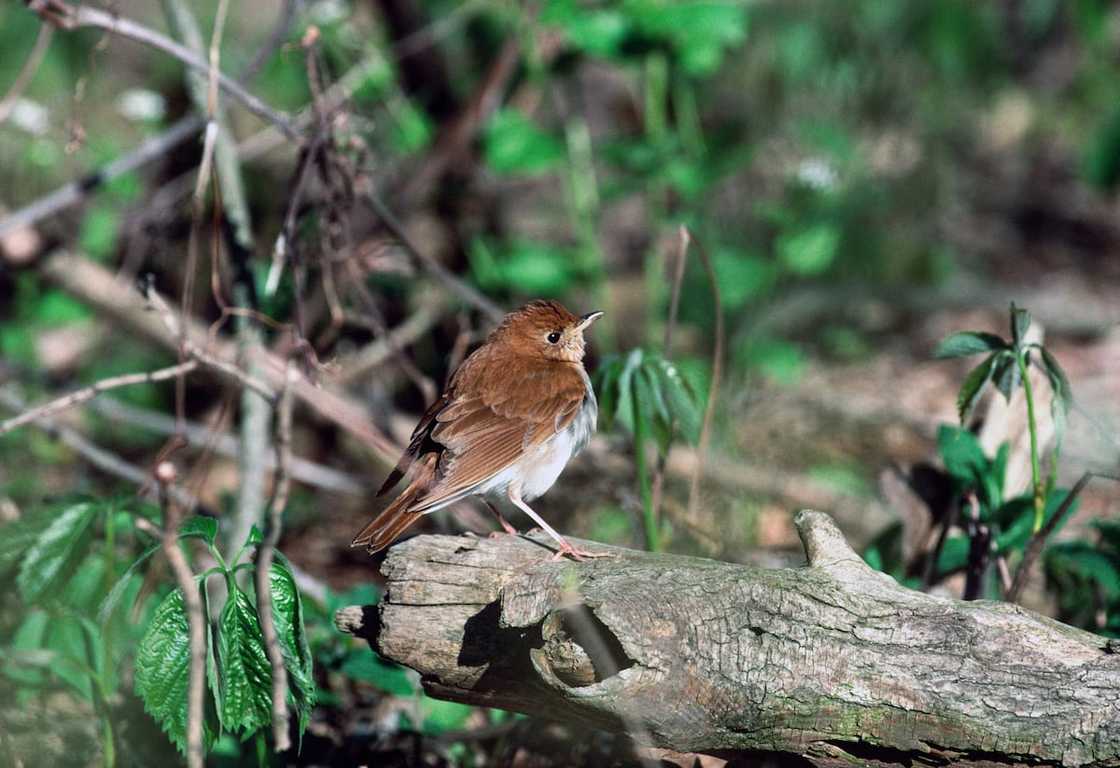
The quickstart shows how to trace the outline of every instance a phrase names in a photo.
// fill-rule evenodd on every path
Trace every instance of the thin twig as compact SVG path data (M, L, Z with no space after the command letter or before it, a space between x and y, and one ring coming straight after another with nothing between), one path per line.
M188 66L208 76L212 74L211 66L196 54L186 47L152 29L127 18L87 6L75 7L58 0L46 4L49 12L42 13L43 18L69 30L84 27L99 28L157 49L172 56ZM301 138L299 131L294 127L289 117L270 107L235 81L219 71L214 70L213 74L223 90L257 116L276 127L292 140Z
M663 342L663 354L666 360L671 360L672 340L677 320L680 293L684 275L690 238L687 228L681 225L678 230L678 244L671 288L670 304ZM659 453L651 484L652 511L655 519L660 521L660 510L663 492L665 469L667 456Z
M49 193L45 196L17 210L0 220L0 238L19 229L31 226L82 201L88 195L89 191L138 168L153 160L166 154L197 134L206 123L201 117L192 115L181 119L165 132L144 142L133 151L92 172Z
M71 393L31 409L15 417L0 422L0 436L29 423L50 417L62 411L90 400L107 391L122 387L145 383L153 383L174 378L194 370L198 364L196 360L189 360L183 363L154 371L128 374L107 378Z
M1086 471L1070 490L1054 513L1030 539L1025 549L1024 554L1011 585L1005 596L1006 602L1017 603L1029 578L1032 567L1043 551L1047 539L1056 529L1072 509L1075 501L1093 477L1115 480L1119 479L1106 474L1090 471Z
M370 493L370 484L353 475L304 458L293 456L291 470L292 480L329 492L360 496ZM91 406L93 410L114 422L125 424L162 435L176 434L177 426L174 418L158 411L141 408L108 397L94 401ZM238 451L237 439L233 434L194 422L187 421L183 425L180 433L191 446L202 448L207 452L213 451L228 458L236 458ZM273 455L267 458L266 468L270 471L275 471L277 465Z
M180 324L179 319L163 297L149 285L144 287L144 294L150 305L160 316L168 330L173 336L179 338L185 355L236 380L242 385L254 391L270 401L275 399L275 392L267 383L247 373L237 366L218 357L201 348L188 337L185 324Z
M157 467L155 474L160 490L160 505L162 513L162 549L169 562L183 596L189 627L190 658L187 723L187 761L189 768L203 768L203 709L206 653L205 638L205 624L199 590L194 580L194 575L178 542L178 532L181 520L181 512L168 493L176 478L176 471L173 463L164 461Z
M35 43L23 66L0 103L0 124L4 123L8 118L23 92L33 79L39 68L48 49L54 30L53 24L41 23Z
M139 487L142 496L156 498L156 494L151 486L151 473L94 443L77 430L46 417L41 417L29 425L41 430L75 452L95 468L109 475L122 479ZM20 412L26 410L26 403L10 389L0 388L0 405L12 411ZM193 511L199 504L198 499L178 486L171 488L172 499L186 511Z
M721 297L718 280L711 260L701 242L690 236L690 241L696 242L696 250L706 271L712 296L715 328L715 335L711 367L711 380L697 448L697 458L691 481L688 505L688 520L695 522L697 518L700 484L710 436L712 422L721 379L724 341L724 324Z
M266 519L264 536L257 553L255 580L258 613L264 641L272 672L272 717L274 750L278 753L288 750L291 745L289 733L289 715L286 699L288 686L287 675L275 625L271 600L271 572L275 549L281 534L283 514L287 503L291 478L292 385L296 373L289 361L278 407L276 438L276 458L278 471Z
M466 303L478 309L494 323L500 322L505 314L499 306L453 273L431 255L418 248L404 230L403 226L380 198L372 183L367 180L364 191L366 200L384 226L403 248L417 261L439 282Z

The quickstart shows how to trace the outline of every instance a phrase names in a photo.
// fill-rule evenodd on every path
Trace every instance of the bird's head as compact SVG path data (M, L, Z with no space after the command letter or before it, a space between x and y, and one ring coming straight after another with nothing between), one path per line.
M515 354L569 362L581 362L584 356L585 348L584 331L604 313L598 310L581 316L574 315L555 300L536 300L507 315L491 337L491 341L507 345Z

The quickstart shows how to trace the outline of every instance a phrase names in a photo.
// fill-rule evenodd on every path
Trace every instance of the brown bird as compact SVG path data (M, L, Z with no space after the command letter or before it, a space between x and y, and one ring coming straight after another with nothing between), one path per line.
M445 391L422 416L411 437L410 444L377 495L385 494L408 472L410 482L398 498L355 537L351 546L365 546L371 554L388 546L421 516L472 496L480 497L488 504L507 533L515 534L495 504L509 503L523 511L559 544L558 558L567 555L577 560L598 555L576 549L530 508L528 502L542 495L552 486L570 459L587 444L596 427L597 402L582 360L585 352L584 331L604 313L595 311L577 318L556 301L535 301L510 314L456 370Z

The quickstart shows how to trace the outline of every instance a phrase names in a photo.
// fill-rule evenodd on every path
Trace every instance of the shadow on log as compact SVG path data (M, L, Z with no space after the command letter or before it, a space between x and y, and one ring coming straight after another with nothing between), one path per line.
M851 549L828 515L804 510L795 519L808 559L808 567L772 570L679 556L580 544L616 555L581 563L550 561L551 550L538 538L419 536L393 548L383 567L389 585L381 605L344 607L335 617L340 629L366 638L381 655L419 671L431 696L627 732L638 742L679 751L724 754L741 751L783 755L811 765L1120 766L1120 658L1106 639L1060 624L1010 604L950 600L912 591L868 567Z

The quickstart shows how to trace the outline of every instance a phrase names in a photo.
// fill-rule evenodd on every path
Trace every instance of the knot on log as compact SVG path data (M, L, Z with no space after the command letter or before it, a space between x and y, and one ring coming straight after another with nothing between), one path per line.
M866 565L824 513L804 510L794 519L806 550L808 568L766 569L702 559L613 548L614 557L578 563L550 560L550 551L530 535L488 539L423 535L394 546L383 566L388 586L380 605L342 609L335 618L340 629L367 638L382 656L417 670L432 696L628 732L637 741L681 751L743 750L798 755L817 765L874 764L1120 766L1120 660L1103 639L1008 605L948 600L908 590Z

